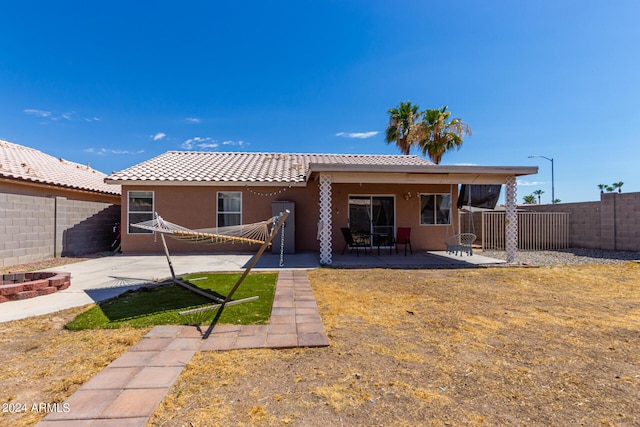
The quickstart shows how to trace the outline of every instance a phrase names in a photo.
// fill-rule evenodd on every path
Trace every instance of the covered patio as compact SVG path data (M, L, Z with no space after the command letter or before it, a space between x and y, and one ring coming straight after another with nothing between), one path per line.
M375 247L375 235L394 236L399 225L412 228L411 241L414 247L421 248L424 257L431 257L414 263L418 265L463 264L477 264L483 261L479 258L470 257L468 261L449 257L444 251L446 239L461 232L457 218L456 201L460 184L475 185L479 184L504 185L506 218L505 226L507 261L514 262L517 248L517 177L537 173L537 168L518 166L470 166L412 165L369 165L310 163L308 179L317 180L319 188L319 208L318 237L320 249L320 264L333 265L352 261L340 261L341 256L336 256L336 251L340 245L339 232L346 226L353 232L360 232L364 223L364 232L371 236L369 247ZM364 221L359 221L355 231L352 223L357 220L358 210L352 207L358 204L368 203ZM374 220L371 206L377 201L380 206L387 204L388 208L379 208L387 222ZM379 259L380 264L401 265L413 262L396 258ZM430 219L431 205L428 201L440 197L444 202L435 209L435 217ZM351 247L350 239L345 236L344 240ZM372 228L367 229L367 215ZM404 203L397 203L398 199L403 199ZM423 209L428 213L425 217Z
M410 268L414 269L427 268L470 268L494 266L507 263L506 261L488 257L475 253L471 256L467 255L453 255L444 251L431 251L409 254L405 255L401 252L397 254L393 251L390 255L387 251L383 251L379 254L374 250L365 255L363 252L358 255L355 253L333 253L333 259L332 266L339 268Z

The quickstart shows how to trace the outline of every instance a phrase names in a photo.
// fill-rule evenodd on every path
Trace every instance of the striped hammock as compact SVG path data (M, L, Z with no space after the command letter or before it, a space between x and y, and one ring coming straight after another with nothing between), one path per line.
M272 227L279 217L273 217L267 220L251 224L200 229L189 229L165 220L155 212L153 220L130 224L135 227L167 235L173 238L187 241L195 243L212 244L235 243L264 244L270 235Z

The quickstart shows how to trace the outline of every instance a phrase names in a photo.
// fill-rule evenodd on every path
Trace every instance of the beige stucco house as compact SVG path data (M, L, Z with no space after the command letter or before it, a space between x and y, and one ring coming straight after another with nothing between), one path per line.
M80 164L52 156L36 149L6 141L0 140L0 193L47 197L63 197L67 199L120 204L120 187L116 185L109 185L104 182L106 175L86 165Z
M71 256L108 250L113 240L112 229L115 222L120 218L120 185L109 185L104 182L106 175L90 167L50 155L35 149L6 141L0 140L0 266L5 267L60 256Z
M459 184L506 184L506 206L515 218L515 203L516 177L537 173L537 167L473 166L452 166L436 165L418 156L326 154L194 152L171 151L106 177L106 183L122 185L122 223L130 226L123 227L122 248L124 253L161 253L162 246L153 234L129 224L151 219L154 211L168 221L193 229L258 222L271 217L275 211L283 206L292 207L293 217L285 232L287 238L292 239L295 251L319 251L321 263L331 263L332 252L343 251L345 241L339 228L348 227L353 231L371 234L371 246L389 246L398 227L410 227L413 250L440 250L445 248L445 238L458 231L456 202ZM171 241L171 252L191 252L241 251L252 250L248 245L195 246L186 242ZM515 219L507 227L515 227Z

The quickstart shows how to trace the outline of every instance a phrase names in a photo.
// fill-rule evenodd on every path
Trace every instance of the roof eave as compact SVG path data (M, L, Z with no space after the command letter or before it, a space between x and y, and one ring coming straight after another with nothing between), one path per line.
M257 187L307 187L307 181L224 181L220 180L216 181L188 180L173 180L167 179L163 180L143 179L123 179L105 178L105 183L110 184L125 185L129 186L133 185L142 186L194 186L203 187L201 186L218 187L222 186L229 187L244 187L248 186Z
M309 164L308 179L314 179L321 173L328 173L333 175L332 182L365 182L380 183L385 182L408 183L426 183L489 184L505 183L507 177L537 174L538 170L537 166L452 166L430 165L355 165L333 164Z
M537 174L538 170L538 166L470 166L440 165L365 165L331 164L309 163L309 173L328 172L355 172L378 173L409 173L432 174L495 174L520 176L524 175Z
M114 196L119 197L121 194L120 187L111 192L104 190L59 184L38 180L19 178L21 177L10 177L6 176L0 176L0 182L17 183L21 183L18 185L24 185L41 188L58 188L56 189L92 194L96 194L108 196Z

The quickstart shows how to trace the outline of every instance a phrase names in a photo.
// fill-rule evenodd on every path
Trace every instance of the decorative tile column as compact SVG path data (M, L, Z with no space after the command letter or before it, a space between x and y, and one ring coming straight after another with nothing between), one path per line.
M516 191L517 189L515 176L511 176L506 179L506 201L505 238L505 245L507 262L511 263L515 262L518 243L518 229L516 205L517 205L517 196Z
M319 197L320 213L318 228L320 244L320 263L328 265L332 264L332 202L331 175L324 174L320 174L319 179L319 187L320 193Z

